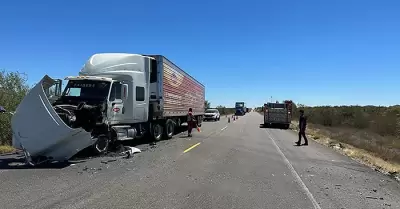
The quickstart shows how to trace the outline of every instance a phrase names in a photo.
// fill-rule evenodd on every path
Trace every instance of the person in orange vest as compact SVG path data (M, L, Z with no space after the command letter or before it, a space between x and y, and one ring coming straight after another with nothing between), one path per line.
M188 131L188 137L192 137L192 133L191 135L192 130L195 126L195 119L192 113L192 108L189 108L188 114L187 115Z

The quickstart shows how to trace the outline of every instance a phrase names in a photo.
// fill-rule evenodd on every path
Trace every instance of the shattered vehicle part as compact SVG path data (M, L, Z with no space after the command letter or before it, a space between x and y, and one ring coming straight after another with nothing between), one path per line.
M125 154L127 159L128 158L129 158L136 153L141 153L141 150L135 147L125 146L124 147L126 151L125 151L120 154Z
M48 160L59 161L67 161L74 155L80 151L92 145L95 141L90 133L81 128L71 128L61 119L49 101L45 91L54 84L54 80L46 75L42 79L38 84L29 91L17 108L12 118L12 126L13 138L12 143L13 147L23 150L27 161L30 165L39 164Z

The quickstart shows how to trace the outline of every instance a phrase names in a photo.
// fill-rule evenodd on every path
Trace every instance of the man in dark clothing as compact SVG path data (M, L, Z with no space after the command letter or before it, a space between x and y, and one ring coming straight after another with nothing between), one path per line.
M301 142L301 137L303 136L305 143L303 145L307 146L308 144L308 140L305 133L306 128L307 124L307 118L308 117L304 116L304 110L300 110L299 126L299 130L300 129L298 134L299 138L299 139L296 143L299 147Z
M187 115L188 131L188 137L191 137L192 135L191 133L193 128L195 127L195 119L192 113L192 108L189 108L188 114Z

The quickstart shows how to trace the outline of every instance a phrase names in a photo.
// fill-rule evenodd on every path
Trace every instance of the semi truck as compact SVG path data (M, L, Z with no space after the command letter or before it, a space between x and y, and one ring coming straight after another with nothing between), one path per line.
M187 112L190 107L200 128L204 116L205 86L199 82L162 55L148 55L121 53L99 53L91 56L85 63L77 76L69 76L65 78L67 84L61 93L61 80L55 80L46 75L25 97L17 108L12 120L13 146L23 150L29 164L35 164L39 159L67 160L81 150L91 146L98 153L105 153L114 142L139 139L148 136L155 141L171 138L177 128L187 122ZM55 90L51 96L48 89L56 84Z
M292 118L292 103L294 103L290 100L286 100L282 103L277 102L275 103L269 102L265 104L264 105L263 110L264 108L264 127L277 126L281 127L284 129L289 129Z
M243 102L236 102L235 105L235 115L240 116L241 116L246 114L246 110L245 103Z

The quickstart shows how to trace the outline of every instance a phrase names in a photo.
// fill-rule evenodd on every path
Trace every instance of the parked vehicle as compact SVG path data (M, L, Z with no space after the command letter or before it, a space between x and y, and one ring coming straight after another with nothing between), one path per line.
M220 114L218 110L219 109L207 109L205 112L204 117L204 121L212 120L217 121L221 120L220 119Z
M283 102L285 103L278 103L280 102L274 103L268 103L264 104L264 125L265 127L274 126L279 126L287 130L290 126L291 121L292 117L292 102L291 100L287 100Z
M13 147L22 148L31 164L40 156L50 159L59 160L67 160L79 151L91 145L97 153L103 153L107 151L110 145L117 141L133 140L148 136L157 141L163 138L171 138L177 128L187 121L187 110L191 107L199 127L203 121L205 94L204 86L162 55L145 55L121 53L102 53L95 54L85 63L78 76L68 76L65 80L69 81L61 94L61 82L57 82L46 75L28 94L19 105L12 119L13 139ZM54 84L58 85L51 100L48 89Z

